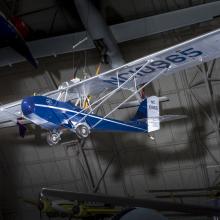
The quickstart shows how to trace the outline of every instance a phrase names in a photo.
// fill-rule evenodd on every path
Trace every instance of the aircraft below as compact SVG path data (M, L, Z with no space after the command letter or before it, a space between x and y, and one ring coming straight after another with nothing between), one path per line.
M159 213L157 211L163 212L163 214L172 212L182 214L182 215L187 214L194 216L203 216L216 217L220 215L220 210L218 207L209 205L203 205L184 203L172 202L166 201L162 201L157 199L137 198L117 196L108 195L100 194L84 193L69 191L61 190L57 189L43 188L40 194L40 198L45 198L55 200L60 199L68 201L80 201L85 203L99 203L108 204L114 207L122 207L132 210L132 208L136 207L136 211L132 214L128 216L124 215L128 218L115 218L118 219L141 219L139 220L146 219L153 220L157 219L163 220L168 219ZM144 215L138 215L138 209L143 211L145 210ZM119 216L123 213L118 210Z
M139 93L150 83L161 76L165 76L209 61L220 57L220 29L214 31L179 44L144 57L93 77L81 81L78 79L63 83L58 89L41 95L25 97L23 100L1 106L0 111L0 127L6 127L18 125L21 136L24 136L26 123L33 123L48 131L47 140L50 145L58 143L61 138L61 134L67 130L74 132L80 138L87 138L91 132L130 132L149 133L160 129L160 122L179 119L186 116L174 115L159 116L159 98L155 96L149 97L144 97L138 104L139 106L136 114L129 121L122 121L113 119L109 116L122 106L129 106L129 101ZM116 93L121 90L127 91L131 94L108 113L100 116L94 112Z
M58 217L72 219L94 219L99 220L107 218L117 220L126 220L137 219L142 220L146 219L151 220L167 220L169 215L173 212L173 216L203 216L216 217L220 215L220 209L215 205L200 205L163 201L155 199L123 197L100 194L84 193L61 190L57 189L43 188L40 193L37 201L28 199L20 199L26 203L35 206L40 211L40 218L43 214L49 218L56 218Z

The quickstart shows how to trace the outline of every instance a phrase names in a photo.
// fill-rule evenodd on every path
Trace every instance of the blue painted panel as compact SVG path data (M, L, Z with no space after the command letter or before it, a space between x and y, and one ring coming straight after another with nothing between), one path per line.
M89 115L80 108L76 106L69 102L63 102L55 100L42 96L31 96L33 97L28 97L23 100L22 105L22 110L24 115L35 123L44 128L50 129L54 129L66 127L71 129L74 124L81 122L85 122L91 127L91 131L106 132L147 132L147 124L143 122L135 121L125 122L108 118L104 119L97 115L91 114Z

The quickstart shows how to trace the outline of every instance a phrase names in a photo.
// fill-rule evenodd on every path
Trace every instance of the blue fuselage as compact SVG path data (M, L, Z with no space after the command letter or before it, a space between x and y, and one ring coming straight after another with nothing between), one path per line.
M60 130L64 128L70 129L74 131L75 126L79 123L85 123L89 126L91 131L108 132L147 132L147 123L140 121L133 121L125 122L108 118L104 118L94 114L88 114L83 110L70 102L63 102L59 101L43 96L31 96L23 99L21 107L24 116L31 121L36 124L48 130Z

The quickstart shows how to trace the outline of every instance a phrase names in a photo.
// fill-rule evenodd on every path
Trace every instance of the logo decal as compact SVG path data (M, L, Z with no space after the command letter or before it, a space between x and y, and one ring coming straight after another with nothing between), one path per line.
M49 105L52 105L53 103L54 102L50 99L46 99L46 103Z
M203 55L203 51L196 50L192 47L184 50L180 50L168 56L161 59L157 58L151 62L147 65L145 63L127 70L127 71L118 74L118 77L113 76L109 78L105 79L103 79L104 82L114 84L112 85L117 85L121 84L125 82L129 79L130 76L136 72L137 72L135 78L145 77L146 76L152 74L158 70L162 70L171 68L173 65L173 69L174 68L183 64L189 62L190 59L194 59Z

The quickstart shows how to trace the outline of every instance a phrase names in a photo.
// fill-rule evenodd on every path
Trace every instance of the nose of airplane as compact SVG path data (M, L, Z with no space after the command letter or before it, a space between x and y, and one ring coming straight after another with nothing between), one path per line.
M21 105L21 109L24 115L28 115L32 113L33 113L34 109L34 107L35 107L32 99L30 98L32 97L26 97L28 98L24 98L22 101Z

